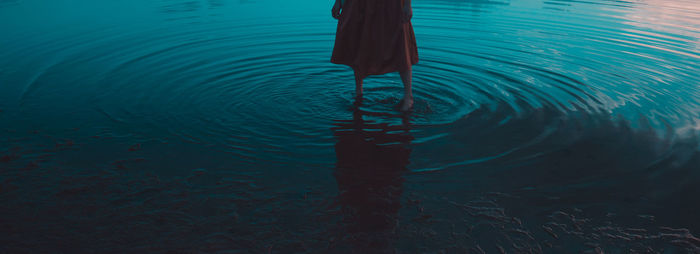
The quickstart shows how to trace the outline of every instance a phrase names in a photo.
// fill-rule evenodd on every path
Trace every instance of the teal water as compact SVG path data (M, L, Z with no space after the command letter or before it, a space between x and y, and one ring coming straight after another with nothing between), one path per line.
M81 0L0 0L0 171L0 253L134 252L139 253L309 253L402 252L407 253L478 252L496 253L629 252L691 253L700 252L700 204L700 142L700 4L693 0L413 0L415 30L420 60L414 68L415 111L405 115L395 110L403 89L397 73L367 78L363 103L353 101L354 81L350 68L330 63L336 24L330 13L331 1L217 0L91 1Z

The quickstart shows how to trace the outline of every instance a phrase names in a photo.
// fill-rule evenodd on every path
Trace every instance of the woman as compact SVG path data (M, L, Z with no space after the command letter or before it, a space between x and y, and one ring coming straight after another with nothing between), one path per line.
M412 16L411 0L336 0L332 10L332 16L338 20L335 43L331 59L332 63L348 65L353 69L356 83L356 95L359 99L362 95L362 83L364 78L369 75L378 75L398 71L404 85L404 97L400 105L402 112L411 109L413 102L411 85L412 73L412 65L418 63L418 55L414 32L410 20Z

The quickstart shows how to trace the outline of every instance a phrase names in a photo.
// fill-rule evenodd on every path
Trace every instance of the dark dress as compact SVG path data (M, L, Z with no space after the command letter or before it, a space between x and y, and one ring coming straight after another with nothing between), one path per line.
M405 70L410 66L418 62L418 52L414 32L411 22L401 22L404 0L347 0L342 8L338 22L334 47L331 58L332 63L349 65L361 79L369 75L376 75Z

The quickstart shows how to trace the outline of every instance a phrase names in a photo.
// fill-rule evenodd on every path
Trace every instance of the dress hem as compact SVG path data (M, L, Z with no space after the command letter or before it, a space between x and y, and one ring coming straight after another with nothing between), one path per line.
M402 71L402 68L391 68L393 69L378 71L370 72L366 72L361 75L363 79L364 78L368 76L384 75L385 74L394 72L398 72ZM353 71L358 71L358 66L353 64L350 64L346 62L343 62L331 60L330 62L334 64L343 65L347 66L353 69ZM411 63L410 66L416 65L418 63L418 59L416 61Z

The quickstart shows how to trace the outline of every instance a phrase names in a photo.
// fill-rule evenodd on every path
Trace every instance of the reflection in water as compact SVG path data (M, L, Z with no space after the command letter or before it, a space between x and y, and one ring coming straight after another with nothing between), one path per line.
M674 35L680 35L688 37L688 40L692 41L691 49L695 49L697 54L700 49L700 41L697 40L700 36L700 5L697 1L693 0L667 1L663 0L645 0L625 15L626 23L641 28L645 28L664 33L668 33ZM659 36L652 33L651 36ZM697 55L690 55L697 58Z
M409 161L411 150L408 146L413 138L410 133L410 125L408 116L403 116L401 125L391 125L364 120L363 115L372 114L357 108L353 113L353 120L337 120L332 129L337 140L335 147L337 158L335 175L339 190L338 203L341 209L343 218L343 229L350 237L351 248L356 251L390 252L393 248L392 241L396 236L396 230L402 190L403 174Z
M347 86L351 74L327 61L336 24L329 14L330 4L316 1L226 0L93 1L44 1L0 0L0 123L0 253L74 252L73 248L108 250L114 253L207 253L227 252L276 253L337 253L346 250L391 252L392 247L404 252L486 253L524 253L529 246L546 253L572 253L599 247L607 253L650 252L647 247L672 253L667 246L688 241L694 251L699 230L700 154L697 137L700 106L697 1L529 0L415 0L416 27L426 58L414 76L417 109L409 120L366 112L393 112L391 98L401 90L395 79L378 77L368 81L368 96L353 118L346 109L352 95ZM345 119L329 131L328 119ZM442 251L452 245L469 251ZM558 7L567 11L553 11L542 6ZM335 170L336 184L327 170ZM329 200L338 204L327 210Z

